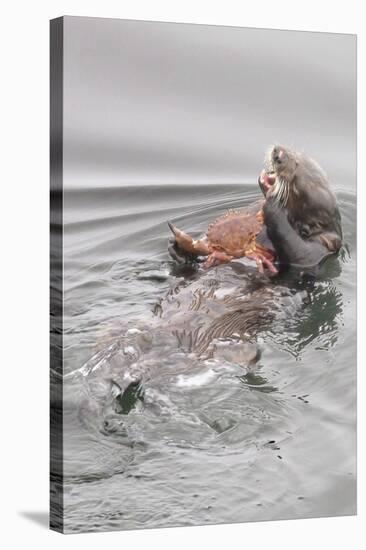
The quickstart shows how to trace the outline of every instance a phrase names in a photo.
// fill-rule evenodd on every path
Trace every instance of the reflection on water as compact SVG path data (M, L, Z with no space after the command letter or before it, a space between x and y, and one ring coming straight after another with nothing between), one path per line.
M198 236L213 218L232 206L243 206L258 198L252 186L174 186L157 188L144 212L140 202L145 190L141 187L66 192L65 259L65 502L65 530L69 532L120 529L349 514L355 512L355 236L354 232L355 196L339 192L346 244L339 258L328 259L317 281L303 284L293 275L270 277L258 274L252 261L243 260L209 270L177 270L167 257L168 219L179 221L179 226Z

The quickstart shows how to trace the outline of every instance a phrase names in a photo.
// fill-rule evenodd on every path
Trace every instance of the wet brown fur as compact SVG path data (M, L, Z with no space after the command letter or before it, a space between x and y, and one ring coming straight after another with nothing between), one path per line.
M286 147L277 145L271 149L266 159L267 165L276 175L276 181L281 181L288 191L282 194L285 200L283 206L287 209L289 221L293 227L299 228L300 235L303 232L306 239L320 242L331 251L336 251L340 248L342 241L341 223L335 195L330 188L328 177L318 164L312 159L303 153L298 153ZM282 162L276 161L279 151L283 151ZM280 186L273 185L273 191L281 195L279 191Z

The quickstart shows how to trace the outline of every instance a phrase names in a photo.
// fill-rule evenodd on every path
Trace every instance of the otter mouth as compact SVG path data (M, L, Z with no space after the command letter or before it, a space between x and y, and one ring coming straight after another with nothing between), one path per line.
M258 182L264 195L265 196L266 196L268 191L273 187L276 182L276 173L273 171L268 171L264 169L263 169L258 179Z

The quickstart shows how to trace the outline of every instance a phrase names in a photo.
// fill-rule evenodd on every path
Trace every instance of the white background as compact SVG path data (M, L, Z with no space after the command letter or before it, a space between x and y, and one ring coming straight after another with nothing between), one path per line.
M363 211L366 180L363 176L365 144L365 29L362 2L350 0L253 1L147 0L93 0L11 1L2 4L0 23L1 158L0 215L1 230L0 307L2 324L1 333L0 419L1 465L0 470L1 536L3 548L19 548L23 546L61 548L95 548L101 545L141 548L221 548L226 545L232 548L307 548L357 549L364 545L366 512L365 491L365 403L366 381L362 341L364 329L363 246L366 237ZM48 509L48 206L48 107L49 19L62 15L81 15L287 29L358 33L359 132L358 151L359 183L358 188L359 234L359 323L358 394L359 415L358 476L359 482L358 517L187 528L64 536L48 531L42 518Z

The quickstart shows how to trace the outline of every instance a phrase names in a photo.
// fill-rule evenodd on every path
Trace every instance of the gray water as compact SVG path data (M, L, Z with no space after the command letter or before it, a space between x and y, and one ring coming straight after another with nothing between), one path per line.
M64 531L68 532L161 527L355 514L356 507L356 334L355 57L354 36L131 22L71 17L65 19L64 104ZM272 278L258 274L254 264L246 259L206 271L178 270L167 254L168 220L197 235L228 208L249 205L260 197L256 182L266 147L275 140L308 150L328 172L340 205L345 241L339 257L328 259L313 287L289 275Z
M224 185L203 187L125 188L102 191L102 215L65 226L65 238L70 247L65 282L65 380L64 384L65 530L72 532L93 530L122 529L351 514L355 513L355 387L355 196L339 191L346 246L338 259L330 259L312 290L283 279L260 277L252 263L245 261L194 274L177 274L167 254L167 218L174 218L198 232L227 207L247 204L259 197L253 186ZM233 300L222 309L227 312L247 307L227 338L216 334L217 351L199 356L178 336L195 330L214 303L221 303L226 294ZM73 195L73 207L82 220L85 209L85 191ZM242 332L248 312L255 316L247 335ZM128 391L122 402L113 383ZM145 211L138 198L152 194ZM191 308L198 291L202 299ZM112 215L117 203L119 215ZM132 204L137 214L131 215ZM215 311L216 319L223 313Z

